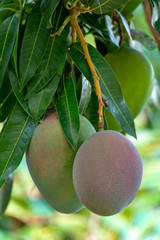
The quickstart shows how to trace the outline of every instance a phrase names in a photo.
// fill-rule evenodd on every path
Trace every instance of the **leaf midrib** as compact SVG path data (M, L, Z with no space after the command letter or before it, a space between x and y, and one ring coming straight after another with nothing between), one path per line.
M5 48L7 40L11 26L13 21L15 17L14 15L8 27L7 32L5 37L4 44L2 50L2 52L0 58L0 62L1 64L2 60Z
M70 109L69 106L67 94L65 83L64 76L63 77L63 82L64 88L64 92L66 100L67 107L69 119L70 128L71 130L72 141L74 144L73 131L71 121L71 117L69 109Z
M13 147L11 152L6 163L2 173L0 177L0 182L2 179L2 177L4 173L11 158L15 150L16 146L17 146L21 136L25 128L30 117L28 116L26 120L20 133L14 146Z
M117 104L111 94L109 90L108 89L108 88L104 82L101 75L95 65L96 64L94 64L96 71L98 74L102 82L107 90L108 93L113 103L114 103L122 117L133 134L134 134L134 133L128 122L127 120L126 122L126 118L125 120L124 116L120 110ZM80 48L75 46L73 47L78 50L80 53L84 55L84 51L83 53Z
M125 119L123 114L119 108L112 95L108 88L101 75L97 68L95 66L96 71L98 74L98 75L100 78L108 93L110 98L111 98L111 100L114 104L118 110L124 120L129 128L130 129L131 129L131 131L134 135L134 132L133 132L129 124L128 125L128 121L125 120L127 119Z
M41 19L38 29L35 39L32 49L30 57L28 63L25 73L24 77L24 81L22 82L25 82L26 76L27 75L30 64L34 51L37 40L40 32L40 30L43 20L44 17L42 15Z

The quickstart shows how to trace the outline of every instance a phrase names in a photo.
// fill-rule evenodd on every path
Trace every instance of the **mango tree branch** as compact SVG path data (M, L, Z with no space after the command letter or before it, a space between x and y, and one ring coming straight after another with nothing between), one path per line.
M71 19L71 21L70 22L72 27L74 27L79 37L81 44L82 47L85 55L85 59L86 59L90 69L93 76L95 89L96 89L96 93L98 98L99 106L98 112L99 116L99 131L102 130L103 130L103 98L103 94L102 94L99 82L99 79L94 66L89 54L88 48L82 32L80 28L76 18L75 19Z

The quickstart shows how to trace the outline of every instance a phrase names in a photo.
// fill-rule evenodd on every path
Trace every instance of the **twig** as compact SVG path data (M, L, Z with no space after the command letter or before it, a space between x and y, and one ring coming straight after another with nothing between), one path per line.
M98 112L99 116L99 122L98 120L99 126L99 131L103 130L103 102L102 97L103 99L103 94L102 94L99 82L99 78L96 72L95 68L91 59L89 53L86 41L85 42L84 36L79 25L77 21L77 17L75 16L76 17L72 19L71 22L70 21L72 27L74 27L79 37L81 44L82 47L85 55L85 59L86 59L92 74L94 80L94 84L96 91L96 93L98 98L99 106Z

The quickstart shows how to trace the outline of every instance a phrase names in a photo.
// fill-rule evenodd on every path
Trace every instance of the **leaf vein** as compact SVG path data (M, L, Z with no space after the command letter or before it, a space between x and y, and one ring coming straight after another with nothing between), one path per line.
M10 160L12 156L19 141L21 136L22 136L22 134L26 126L29 119L29 115L26 120L20 133L18 137L16 142L15 143L11 152L5 165L2 173L0 177L0 182L2 179L2 177L5 171Z
M15 17L14 16L10 23L8 27L8 28L5 38L3 46L2 51L0 58L1 62L2 60L2 58L4 53L7 40L9 32L10 29L13 21Z
M71 131L72 140L74 143L73 138L73 132L71 120L71 114L70 116L69 106L67 93L64 79L64 75L63 77L63 80L64 90L66 101L68 113L70 127Z
M118 110L124 120L131 130L133 132L130 126L124 117L123 113L122 113L117 104L112 96L112 95L109 90L101 75L97 68L95 67L98 74L100 78L108 93L111 99L111 100L114 104Z
M43 21L43 16L42 16L38 29L34 42L30 56L26 70L24 77L25 80L29 67L33 54L35 47L38 37L39 33L40 33L40 29Z

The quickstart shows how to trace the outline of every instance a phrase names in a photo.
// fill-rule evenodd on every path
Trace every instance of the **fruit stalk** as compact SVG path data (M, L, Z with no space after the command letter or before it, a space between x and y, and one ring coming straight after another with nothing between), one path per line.
M70 22L72 27L75 28L76 31L79 37L81 44L82 47L85 55L85 59L86 59L92 74L94 81L94 85L96 89L96 93L98 98L99 106L98 112L99 116L99 122L98 120L99 126L99 131L103 130L103 98L103 94L102 94L99 82L99 78L97 74L94 66L90 56L89 53L86 41L85 40L82 32L77 21L77 18L74 18L73 20L72 18Z

